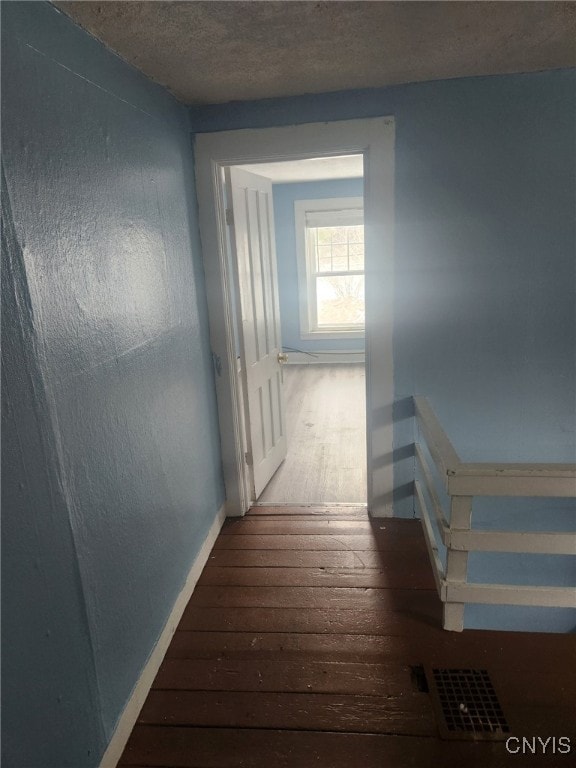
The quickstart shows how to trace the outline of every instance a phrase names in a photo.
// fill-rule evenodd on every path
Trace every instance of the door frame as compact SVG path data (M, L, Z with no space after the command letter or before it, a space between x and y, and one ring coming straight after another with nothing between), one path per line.
M373 517L389 517L393 515L393 354L394 198L394 117L383 117L256 129L243 129L195 135L195 160L200 228L208 305L211 347L214 360L223 471L226 493L226 515L242 516L251 505L249 482L246 471L242 397L240 392L234 332L233 304L234 280L229 259L224 172L226 166L361 153L364 157L365 283L366 323L365 334L366 384L366 416L368 508Z

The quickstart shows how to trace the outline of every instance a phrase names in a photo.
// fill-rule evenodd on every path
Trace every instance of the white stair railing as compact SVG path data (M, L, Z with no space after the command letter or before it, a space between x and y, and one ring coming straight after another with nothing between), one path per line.
M450 500L450 519L446 519L422 445L417 441L415 449L417 464L432 507L432 512L440 538L447 550L445 568L442 563L430 513L420 480L415 480L415 493L439 595L444 604L443 627L448 630L462 631L465 603L474 603L558 607L576 607L576 587L526 586L471 583L467 581L469 551L484 551L562 555L576 555L576 532L533 532L475 530L472 526L472 503L475 496L576 497L576 464L516 464L462 463L426 399L414 396L415 412L420 434L436 467Z

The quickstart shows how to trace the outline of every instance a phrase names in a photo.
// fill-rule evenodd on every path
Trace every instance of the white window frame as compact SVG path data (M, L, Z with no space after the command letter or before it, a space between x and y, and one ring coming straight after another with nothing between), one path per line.
M299 292L300 320L300 339L312 339L365 338L365 328L349 327L318 328L317 323L315 276L315 270L313 264L313 256L310 252L307 241L306 214L327 211L331 212L344 211L352 209L363 209L363 196L356 197L334 198L307 200L298 200L294 201L297 264Z

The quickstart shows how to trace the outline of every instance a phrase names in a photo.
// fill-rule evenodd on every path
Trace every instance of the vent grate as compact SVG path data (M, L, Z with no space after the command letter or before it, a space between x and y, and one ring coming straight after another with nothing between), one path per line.
M433 700L437 713L441 716L440 729L442 737L451 739L502 740L511 732L487 670L465 669L453 669L431 668L431 675Z

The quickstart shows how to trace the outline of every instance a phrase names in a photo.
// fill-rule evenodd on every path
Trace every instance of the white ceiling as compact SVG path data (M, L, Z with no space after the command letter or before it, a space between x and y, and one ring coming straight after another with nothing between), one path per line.
M289 183L313 181L336 179L359 178L363 177L363 155L350 155L337 157L324 157L291 161L283 161L239 166L248 171L271 179L273 183Z
M52 0L55 5L147 76L168 88L184 103L199 105L385 86L394 84L472 76L554 69L576 65L576 2L372 2L342 0L329 2L218 0L194 0L189 2L93 1Z

